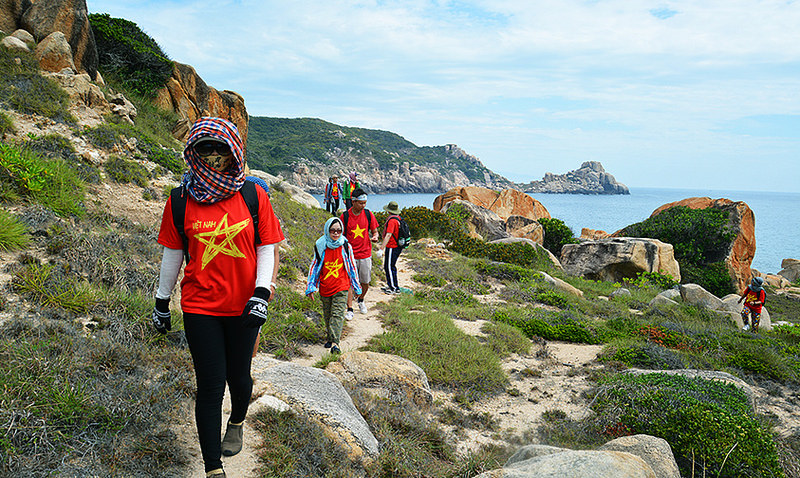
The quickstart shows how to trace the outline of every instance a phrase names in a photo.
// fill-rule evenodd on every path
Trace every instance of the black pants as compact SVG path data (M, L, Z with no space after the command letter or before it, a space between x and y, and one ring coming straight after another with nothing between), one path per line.
M251 396L253 384L250 372L253 349L259 328L247 328L243 326L241 317L217 317L184 313L184 329L194 364L197 386L197 394L195 410L196 423L206 472L222 467L221 456L221 437L222 405L226 381L229 387L231 398L230 422L239 423L245 419Z
M336 216L340 205L340 200L337 196L336 198L331 198L330 201L330 213L334 216Z
M397 276L397 271L396 264L399 256L402 250L401 248L390 248L386 247L384 255L384 270L388 288L394 290L399 290L399 286Z

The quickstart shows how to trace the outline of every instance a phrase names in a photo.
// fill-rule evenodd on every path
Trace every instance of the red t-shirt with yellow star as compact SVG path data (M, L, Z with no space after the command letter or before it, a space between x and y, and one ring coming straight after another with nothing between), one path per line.
M220 316L235 316L241 314L255 287L256 271L256 256L252 218L241 194L236 194L213 204L198 203L190 196L187 201L184 223L188 240L188 251L191 259L184 269L184 277L181 283L181 308L186 313ZM258 194L259 206L259 232L262 244L274 244L283 240L284 236L267 195L262 188L255 188ZM163 214L158 240L159 244L172 249L183 249L182 240L174 225L170 200L168 200Z
M342 246L334 249L326 248L320 277L319 292L322 297L330 297L339 292L350 290L350 283L348 275L344 265L344 260L342 254Z
M345 215L349 215L347 222L347 230L345 234L352 247L354 259L365 259L371 257L372 253L372 248L370 234L370 230L377 230L378 226L377 221L374 215L364 210L358 215L353 215L350 209L342 214L340 218L344 224Z

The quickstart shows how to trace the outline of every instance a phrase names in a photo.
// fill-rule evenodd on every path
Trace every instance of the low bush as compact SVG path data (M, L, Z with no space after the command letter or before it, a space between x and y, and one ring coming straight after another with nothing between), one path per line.
M420 366L426 373L430 382L450 389L462 395L468 400L474 400L482 396L502 391L508 379L502 370L498 356L488 348L483 346L474 338L463 333L448 316L435 312L408 312L403 310L416 301L413 297L395 300L384 315L387 332L371 339L367 349L377 352L399 355L410 360Z
M446 286L441 289L433 289L427 288L416 291L415 295L419 300L439 303L447 305L472 306L478 305L478 301L469 293L459 288L450 286Z
M564 311L555 312L539 309L528 311L517 309L496 310L491 319L493 320L512 325L520 329L529 338L539 337L550 340L558 340L579 343L598 344L602 342L596 326L590 324L584 319L576 317L572 313Z
M89 19L97 47L100 68L107 74L119 78L130 88L144 96L152 97L159 88L163 87L172 73L173 64L157 43L134 23L124 19L114 18L107 14L90 14Z
M447 280L440 276L435 274L426 273L424 274L416 274L411 278L416 282L434 287L442 287L447 284Z
M26 227L14 216L10 213L4 210L0 210L0 251L9 251L21 249L28 245L30 238Z
M635 280L630 280L630 284L636 287L640 288L653 287L662 290L670 289L679 283L670 276L657 272L638 272Z
M488 347L500 357L505 357L511 354L525 354L529 353L531 346L531 340L523 334L519 328L500 322L487 322L481 327L481 331L485 336L485 345Z
M776 448L771 431L752 411L748 398L742 390L730 384L714 381L687 378L682 376L653 373L639 376L622 374L602 380L593 402L598 421L607 433L632 434L642 433L664 438L671 446L683 476L693 476L697 471L701 476L746 477L783 476L778 460ZM693 466L703 468L693 471Z
M578 239L574 237L574 233L562 220L554 218L541 218L537 220L542 226L544 230L543 246L551 252L557 257L561 256L562 245L578 243Z
M132 183L143 188L148 186L149 174L148 170L142 165L134 161L131 161L119 156L112 156L106 162L104 167L109 177L117 183Z
M17 52L6 48L0 48L0 104L22 113L35 114L50 118L58 122L75 123L75 119L68 109L69 101L67 93L52 79L42 76L39 72L39 63L32 53Z

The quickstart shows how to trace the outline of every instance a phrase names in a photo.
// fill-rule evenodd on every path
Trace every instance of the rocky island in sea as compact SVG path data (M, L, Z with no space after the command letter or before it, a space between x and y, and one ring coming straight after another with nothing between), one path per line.
M601 163L596 161L588 161L581 164L581 168L559 175L547 172L541 181L532 181L528 183L522 183L515 185L525 192L530 193L590 194L611 194L626 195L630 194L628 187L616 181L613 175L605 171Z

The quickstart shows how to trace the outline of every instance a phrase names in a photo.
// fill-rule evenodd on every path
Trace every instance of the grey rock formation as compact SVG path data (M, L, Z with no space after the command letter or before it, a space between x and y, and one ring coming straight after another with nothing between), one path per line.
M723 305L721 300L709 292L699 285L695 284L682 284L680 287L681 298L685 303L710 310L721 310Z
M250 175L263 179L271 187L269 188L288 193L293 200L309 208L320 208L320 205L316 198L304 190L277 177L259 170L250 170L249 176Z
M782 260L781 264L782 270L777 273L784 277L790 282L796 282L800 277L800 260L787 258Z
M583 291L560 279L556 278L550 276L544 272L538 270L538 272L543 278L547 285L553 290L573 295L579 297L583 297Z
M458 204L471 213L467 223L470 232L481 237L486 241L492 241L509 237L505 227L504 221L495 213L485 208L464 200L455 200L445 204L442 208L442 212L446 213L448 209Z
M254 365L253 375L257 382L258 389L286 404L295 412L319 423L326 431L327 435L333 437L345 452L353 463L369 464L379 453L378 442L342 385L336 377L328 372L315 368L264 358Z
M600 447L600 450L608 450L624 452L640 457L649 465L654 472L657 478L680 478L680 473L671 448L668 442L662 438L640 434L636 435L621 437L611 441Z
M606 172L600 162L594 161L583 162L580 168L561 175L557 175L549 172L545 174L542 180L519 185L520 188L529 193L558 193L581 194L620 194L625 195L630 194L628 187L616 181L613 175Z
M27 52L31 51L28 45L22 40L14 36L6 36L0 41L0 45L5 48L14 51Z
M610 450L584 451L578 451L538 445L529 445L518 452L510 458L502 469L483 473L475 478L539 478L570 477L593 478L656 478L657 476L651 467L640 457L630 453Z
M567 244L562 247L561 262L566 273L590 279L619 282L627 278L635 278L639 272L659 272L670 276L677 281L681 280L679 266L674 257L672 245L653 239L639 238L610 238L593 241L585 241L578 244Z
M373 352L354 351L345 353L338 360L328 364L326 370L335 375L345 386L364 390L380 398L390 400L395 406L402 407L428 408L433 402L433 396L425 372L418 366L409 360L398 356Z

